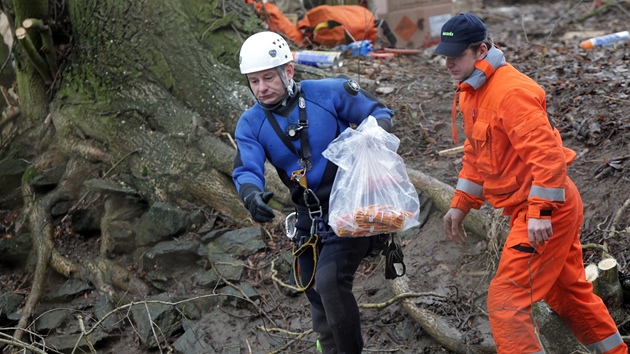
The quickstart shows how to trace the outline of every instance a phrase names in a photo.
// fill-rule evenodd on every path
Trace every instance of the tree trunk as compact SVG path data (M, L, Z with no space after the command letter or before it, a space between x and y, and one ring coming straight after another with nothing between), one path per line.
M24 120L19 121L20 131L47 131L49 146L58 148L66 155L82 158L87 163L100 163L104 172L112 168L109 178L135 189L149 201L164 200L178 205L193 203L208 207L239 222L249 216L239 202L230 176L235 150L226 144L240 114L252 101L251 93L235 70L238 50L243 37L261 27L251 7L239 2L207 1L174 2L166 0L146 2L125 1L88 3L72 0L67 3L68 16L72 25L73 47L53 85L47 87L22 49L18 58L18 80ZM15 1L15 22L18 26L26 18L36 18L48 23L48 3L44 1ZM22 144L12 144L13 154L30 158L35 153L30 147L45 134L38 133L35 139L31 134L18 137ZM274 180L270 185L282 203L288 202L288 194ZM40 38L32 28L25 30L37 50L43 45ZM50 125L43 125L50 97Z
M68 277L88 277L103 290L108 286L100 281L104 275L94 271L98 266L85 269L69 262L54 249L50 212L59 201L76 200L89 191L83 184L89 178L105 178L133 189L148 202L166 201L179 206L213 210L238 224L244 223L250 215L240 203L230 176L235 150L225 143L230 139L225 133L233 131L238 117L253 101L243 77L237 73L237 54L244 37L262 28L251 6L243 2L196 0L181 2L162 0L140 2L128 0L114 2L82 1L73 0L51 4L44 0L17 0L3 5L20 37L16 58L16 72L22 116L5 124L12 124L0 141L12 140L0 153L0 159L10 156L25 159L32 163L22 181L23 198L38 262L32 290L16 332L18 339L40 297L47 266ZM60 178L44 189L33 186L35 180L50 178L50 171L56 171L66 166ZM60 23L71 25L56 29L54 38L66 38L67 42L57 44L56 50L50 51L51 27ZM55 60L57 52L63 54L61 62ZM277 193L280 199L288 194Z

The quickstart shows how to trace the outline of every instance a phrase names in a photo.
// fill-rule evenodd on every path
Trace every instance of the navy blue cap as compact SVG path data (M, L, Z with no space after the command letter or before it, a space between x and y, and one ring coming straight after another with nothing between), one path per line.
M435 49L433 54L443 55L449 57L455 57L459 55L472 43L479 42L485 40L487 36L486 29L486 25L477 17L471 14L466 13L462 13L451 18L442 26L440 42Z

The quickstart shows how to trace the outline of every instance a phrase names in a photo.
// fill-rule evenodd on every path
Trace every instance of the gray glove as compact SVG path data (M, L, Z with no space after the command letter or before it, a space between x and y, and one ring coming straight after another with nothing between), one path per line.
M253 192L246 196L244 200L244 204L249 211L254 221L262 223L269 222L273 220L274 214L273 209L267 205L273 196L273 192L264 192L256 191L258 192Z

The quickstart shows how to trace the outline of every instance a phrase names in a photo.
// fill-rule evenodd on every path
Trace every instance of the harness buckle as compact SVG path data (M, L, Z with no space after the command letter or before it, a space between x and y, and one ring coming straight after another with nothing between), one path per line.
M319 198L316 195L312 190L307 188L306 190L305 188L303 195L306 208L308 209L309 217L314 221L317 216L323 217L323 212ZM309 201L309 194L311 194L316 202L314 204L310 204Z

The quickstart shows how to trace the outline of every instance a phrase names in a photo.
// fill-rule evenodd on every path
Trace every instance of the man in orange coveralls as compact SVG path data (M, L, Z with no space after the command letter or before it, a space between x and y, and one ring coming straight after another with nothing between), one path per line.
M576 156L575 152L563 146L558 130L553 127L547 116L545 92L538 84L506 62L503 53L486 34L486 25L472 14L460 14L450 19L442 26L441 41L433 53L446 56L446 68L458 83L453 109L453 122L458 98L460 110L463 114L465 135L463 165L450 208L443 218L446 233L451 242L460 243L466 239L463 220L471 208L479 209L485 201L509 214L511 230L504 245L496 274L490 285L487 304L491 326L498 354L545 353L531 320L532 303L543 300L562 317L579 341L595 353L628 354L628 349L601 299L593 293L592 284L586 281L579 235L583 217L583 205L578 190L567 174L567 165L571 164ZM457 144L457 130L453 124L453 134Z

